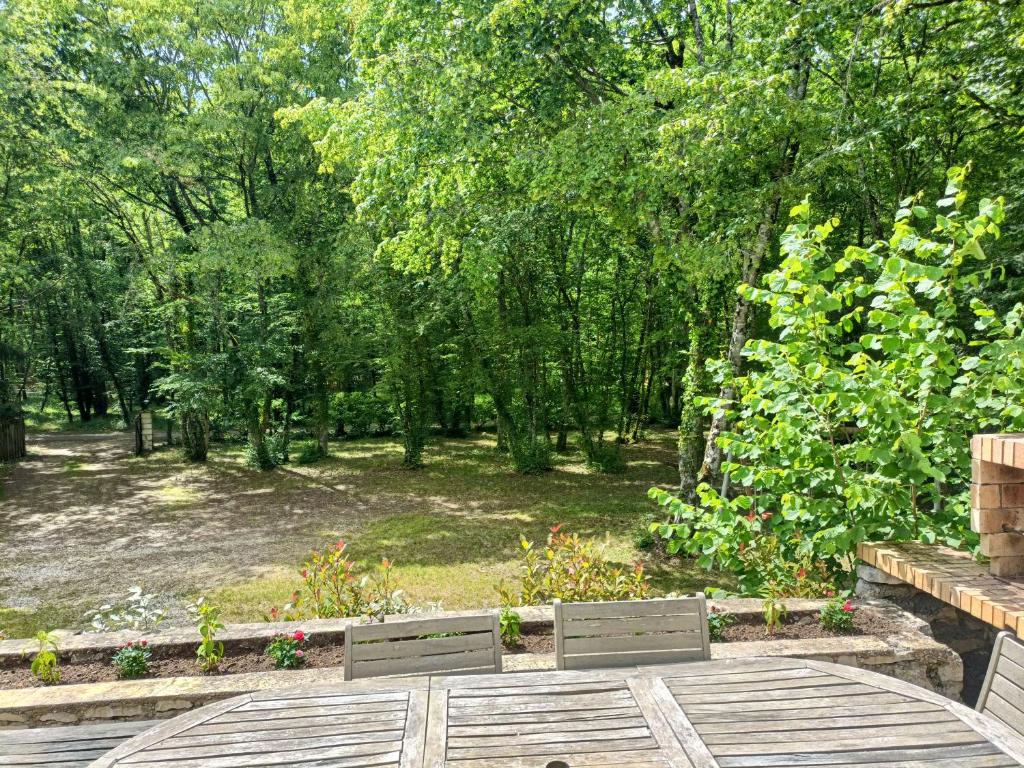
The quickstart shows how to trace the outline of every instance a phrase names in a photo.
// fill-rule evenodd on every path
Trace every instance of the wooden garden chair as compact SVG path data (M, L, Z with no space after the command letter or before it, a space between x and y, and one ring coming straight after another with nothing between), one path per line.
M708 629L706 599L701 595L691 598L653 599L649 600L576 603L554 602L557 669L585 669L706 660L710 659L710 642Z
M1004 631L997 636L987 672L976 707L977 711L995 718L1020 735L1024 736L1024 645L1012 632Z
M368 624L354 624L345 632L345 680L373 677L388 677L438 673L451 674L497 673L502 671L502 651L498 613L420 619Z

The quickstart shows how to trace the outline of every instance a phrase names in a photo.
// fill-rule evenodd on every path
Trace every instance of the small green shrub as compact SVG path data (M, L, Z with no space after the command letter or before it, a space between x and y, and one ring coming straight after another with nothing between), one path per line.
M215 671L224 659L225 653L224 644L216 639L217 633L224 628L221 618L221 609L213 605L201 597L194 606L194 612L201 641L196 651L199 666L202 671L207 672Z
M820 625L826 630L834 632L847 632L852 631L856 609L852 604L851 600L838 597L831 601L821 609L819 616Z
M707 619L709 631L709 637L712 642L723 642L725 630L730 626L736 623L736 617L732 614L727 613L716 607L712 607L708 613Z
M521 639L521 619L520 615L508 606L504 606L501 611L499 620L501 637L504 645L511 646L518 645Z
M788 614L788 610L786 606L779 596L775 594L768 594L763 598L762 611L766 628L766 636L773 636L782 625L785 618Z
M121 646L112 658L112 663L116 668L119 679L135 679L145 676L149 671L149 662L152 654L145 639L138 641L133 641Z
M156 628L166 617L166 610L157 605L160 599L157 595L144 592L142 586L132 586L124 599L119 603L106 604L97 609L86 614L94 631L99 632L110 632L126 630L149 632Z
M531 442L524 440L510 442L509 449L515 469L520 473L529 475L542 473L552 469L552 450L550 445L543 440Z
M246 464L249 468L266 471L271 469L278 464L274 459L267 439L264 439L258 446L254 446L251 442L247 443L245 449L245 458Z
M657 530L658 524L653 516L648 515L641 520L633 532L632 538L634 547L639 550L648 550L654 548L656 543L655 531Z
M620 446L617 442L592 442L584 446L585 462L590 470L604 474L615 474L623 472L626 466Z
M61 678L58 656L58 648L55 635L41 630L37 635L38 649L31 663L30 670L34 677L44 684L51 685L59 683Z
M276 635L271 641L266 648L265 652L273 661L276 669L296 669L304 665L306 658L304 648L306 637L301 630L293 633Z
M293 595L293 600L280 611L271 611L271 617L310 615L315 618L335 618L369 616L379 619L388 614L403 614L415 612L416 608L407 601L404 591L398 587L394 574L394 564L385 557L374 574L357 576L355 563L346 557L347 543L342 539L335 544L313 552L300 571L303 581L303 589Z
M300 445L298 454L296 458L297 463L301 465L307 465L316 463L327 456L327 452L323 451L318 441L307 441Z
M518 587L514 592L501 583L498 590L504 605L536 605L548 603L557 598L567 602L639 599L647 598L649 591L649 577L645 576L642 564L637 563L630 569L609 562L605 556L606 545L594 540L582 539L576 534L563 533L559 524L551 529L543 554L528 540L521 538L522 562Z

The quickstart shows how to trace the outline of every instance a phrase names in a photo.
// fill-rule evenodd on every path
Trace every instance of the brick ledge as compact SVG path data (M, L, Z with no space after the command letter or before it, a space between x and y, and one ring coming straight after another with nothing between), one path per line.
M1024 637L1024 581L993 576L985 565L978 563L969 553L944 547L914 542L865 542L858 546L858 555L864 562L1001 630L1008 629Z

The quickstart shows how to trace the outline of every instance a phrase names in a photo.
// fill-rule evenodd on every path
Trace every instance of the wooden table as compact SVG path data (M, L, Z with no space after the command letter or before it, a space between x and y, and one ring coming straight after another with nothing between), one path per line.
M615 670L367 680L316 690L269 691L237 697L185 714L132 738L92 764L92 768L228 768L245 766L350 767L361 766L495 768L542 768L559 759L572 768L602 766L622 768L776 768L806 766L897 768L995 768L1024 765L1024 742L1004 725L916 686L859 669L800 659L755 659Z

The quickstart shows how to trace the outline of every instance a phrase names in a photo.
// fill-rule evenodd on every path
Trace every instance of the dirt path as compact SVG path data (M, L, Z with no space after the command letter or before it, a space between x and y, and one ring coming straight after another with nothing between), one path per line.
M489 437L431 440L425 469L412 472L401 468L402 442L388 437L333 444L331 458L312 466L287 465L265 473L245 468L239 447L218 446L204 465L186 464L177 450L162 450L143 458L131 456L131 435L52 433L30 437L30 458L6 469L0 501L0 621L5 609L48 614L37 623L79 623L83 614L141 584L148 592L179 598L173 622L185 619L182 598L223 587L278 580L283 586L274 606L286 601L297 580L295 570L312 548L341 537L354 537L353 553L371 564L386 554L405 568L421 570L402 586L419 587L421 600L460 598L469 592L463 579L475 580L477 591L492 599L495 572L511 567L518 555L520 533L542 540L551 524L567 523L580 533L599 536L610 529L628 542L639 515L651 508L645 492L651 484L675 482L673 440L669 432L650 443L628 447L628 471L610 477L587 472L578 456L560 456L555 470L536 477L511 473ZM241 597L254 607L265 594Z
M33 610L48 602L95 606L139 583L157 593L178 595L258 575L282 563L292 563L324 529L337 526L337 490L296 476L253 475L231 461L214 460L205 466L189 466L167 451L142 460L131 455L130 434L50 434L34 436L29 441L30 458L11 467L4 481L0 512L0 607Z

